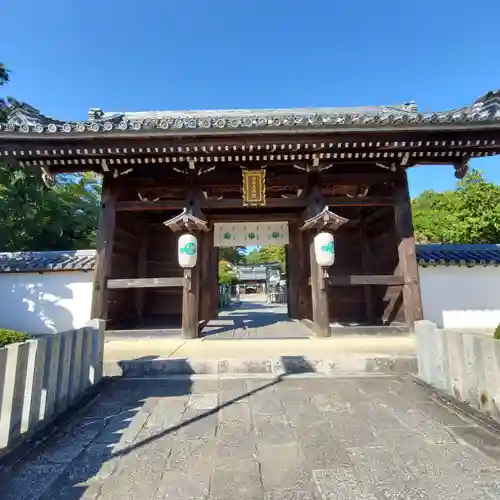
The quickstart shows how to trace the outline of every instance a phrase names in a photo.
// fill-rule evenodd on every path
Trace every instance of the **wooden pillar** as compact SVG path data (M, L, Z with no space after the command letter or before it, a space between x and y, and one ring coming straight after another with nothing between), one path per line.
M395 222L395 229L397 237L398 245L399 267L404 278L403 293L403 299L406 323L411 330L414 326L414 322L423 318L421 297L415 243L413 231L411 207L406 170L399 171L395 182L395 204L394 208Z
M363 274L370 274L372 271L372 258L370 242L367 225L365 221L363 208L360 208L360 214L359 218L360 220L359 233L361 249L362 249L361 262ZM363 288L365 303L365 313L367 322L373 323L374 319L374 311L373 288L371 285L364 285Z
M310 293L312 305L312 314L313 328L317 335L322 337L326 337L330 335L328 292L328 285L324 278L324 269L317 263L314 245L314 238L318 231L316 228L311 230L304 231L307 235L307 241L309 248L310 276ZM319 214L324 208L324 202L321 191L321 180L319 174L317 172L309 174L308 185L308 204L303 215L309 219ZM307 246L305 246L303 256L307 259Z
M309 254L309 231L301 231L297 241L298 245L297 254L297 258L299 261L299 273L300 277L298 294L299 312L301 310L302 318L313 319L312 306L312 293L310 285L311 273L311 264Z
M293 222L289 224L289 242L287 256L287 267L290 307L290 317L293 319L313 319L312 314L310 279L309 237L308 231L300 231L300 222Z
M329 311L328 301L327 284L323 276L323 268L317 263L314 242L315 231L309 231L310 247L311 286L312 310L314 329L318 336L325 337L329 336L330 332Z
M200 262L198 262L192 269L184 269L183 301L182 304L182 332L184 337L190 339L198 337L199 289L200 267Z
M289 243L286 250L287 266L287 283L288 309L290 318L295 319L302 319L303 316L300 310L299 300L300 284L300 263L301 257L298 252L299 248L298 241L301 237L299 226L295 221L288 224L289 234Z
M213 319L217 317L219 312L219 247L212 247L210 264L211 272L211 280L209 290L211 302L211 314L210 319Z
M147 278L147 259L148 237L147 225L141 225L139 232L139 245L137 259L137 278ZM137 317L140 324L142 322L146 291L143 287L136 290L136 305Z
M93 293L91 311L91 317L107 320L107 280L111 271L111 262L113 251L113 247L116 211L115 209L116 197L113 186L109 184L109 179L104 177L101 198L101 209L99 223L97 245L97 262L93 286Z
M214 272L211 262L213 258L214 246L214 233L212 229L208 232L204 232L200 235L201 239L200 251L200 260L199 264L201 267L200 272L201 276L200 279L202 292L200 295L200 308L199 319L206 322L212 319L212 301L214 300L212 291L213 287L213 281L218 279Z

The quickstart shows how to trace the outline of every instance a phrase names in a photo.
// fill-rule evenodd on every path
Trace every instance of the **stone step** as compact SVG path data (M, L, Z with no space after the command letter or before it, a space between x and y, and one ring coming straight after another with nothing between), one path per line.
M175 375L209 375L252 374L272 374L276 375L310 373L318 373L332 376L378 374L404 374L417 372L417 362L414 356L385 357L355 356L341 356L331 359L315 359L304 356L282 356L274 358L246 359L236 358L230 359L172 358L155 358L120 361L106 361L104 365L105 376L146 377L157 377Z

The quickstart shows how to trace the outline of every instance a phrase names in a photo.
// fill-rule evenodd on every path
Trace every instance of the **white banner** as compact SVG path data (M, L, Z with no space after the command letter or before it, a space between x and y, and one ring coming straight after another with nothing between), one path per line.
M214 245L219 247L236 246L258 246L272 244L288 244L289 240L288 227L288 222L262 222L258 223L215 223L214 232Z

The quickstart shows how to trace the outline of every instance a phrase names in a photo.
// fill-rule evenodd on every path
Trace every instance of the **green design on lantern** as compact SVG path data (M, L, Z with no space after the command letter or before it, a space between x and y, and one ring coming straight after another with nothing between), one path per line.
M223 237L226 241L227 240L231 239L231 233L227 232L225 233L224 233Z
M273 239L277 239L280 238L280 233L276 231L271 234L271 235Z
M321 246L321 249L323 252L330 253L334 254L334 247L333 242L331 242L327 245L325 245Z
M256 234L253 232L252 232L248 234L248 238L252 240L256 238Z
M188 243L182 248L181 248L180 252L183 253L188 254L186 255L192 256L196 254L196 244L192 242L189 243Z

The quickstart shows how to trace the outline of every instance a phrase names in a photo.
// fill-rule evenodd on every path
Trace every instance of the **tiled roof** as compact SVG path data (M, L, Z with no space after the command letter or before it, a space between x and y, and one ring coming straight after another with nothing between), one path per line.
M53 119L42 114L37 110L23 103L16 103L8 106L10 110L6 124L0 124L0 135L15 133L61 133L65 134L102 132L122 134L126 132L135 133L143 132L149 134L193 131L256 130L323 129L337 129L365 127L370 128L374 126L390 128L397 127L404 129L452 125L472 126L490 122L500 124L500 91L487 93L470 106L439 112L420 112L414 102L391 106L282 109L199 110L185 111L115 112L106 112L98 108L90 109L86 121L65 121Z
M96 250L79 250L77 251L54 251L28 252L0 253L0 273L19 273L36 272L59 271L90 271L95 268L96 258Z
M79 250L74 251L21 252L15 253L0 253L0 273L54 272L61 271L90 271L96 268L96 250ZM445 244L421 244L416 246L417 260L422 267L444 265L467 266L500 266L500 245L492 244L461 245ZM242 279L260 279L254 277L256 273L265 277L265 266L237 266Z
M492 265L496 266L500 265L500 245L494 244L419 244L416 249L418 263L422 266L451 265L465 266L484 265Z

